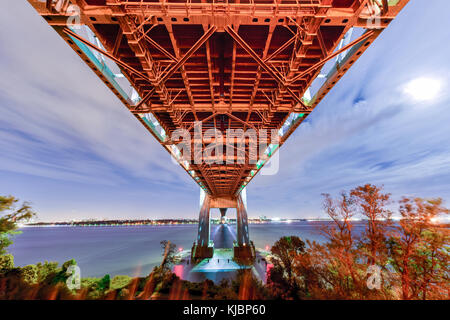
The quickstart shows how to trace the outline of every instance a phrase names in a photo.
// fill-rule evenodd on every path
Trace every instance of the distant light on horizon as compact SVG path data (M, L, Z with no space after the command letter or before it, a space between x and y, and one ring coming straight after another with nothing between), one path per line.
M430 101L436 99L439 94L441 90L442 84L441 80L433 78L420 77L422 78L417 78L412 80L405 85L404 89L404 93L408 95L416 101L420 101L421 102L426 101Z
M450 222L450 217L440 216L436 217L434 217L429 220L433 223L446 223Z
M432 223L439 223L440 221L441 220L437 217L432 218L430 219Z

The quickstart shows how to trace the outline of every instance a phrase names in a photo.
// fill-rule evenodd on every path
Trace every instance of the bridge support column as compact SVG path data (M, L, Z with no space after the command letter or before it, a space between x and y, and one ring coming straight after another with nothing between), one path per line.
M245 188L237 197L212 197L201 190L200 199L200 209L197 239L194 243L191 252L191 259L196 260L208 258L212 258L214 253L214 245L210 238L210 208L219 208L223 219L228 208L236 208L237 214L236 222L237 232L236 231L237 238L233 246L234 254L234 258L237 262L244 263L253 263L255 256L255 249L252 241L249 240L248 223L246 204Z
M212 258L214 250L212 241L210 241L210 209L211 201L210 196L201 189L200 200L200 207L201 207L199 215L198 234L197 238L193 245L191 252L191 259L197 259Z
M249 240L248 224L248 220L246 206L243 199L243 195L245 199L245 194L240 193L236 199L237 203L237 242L234 247L234 256L236 261L244 263L253 263L255 256L255 248L253 242ZM245 190L242 191L245 192Z

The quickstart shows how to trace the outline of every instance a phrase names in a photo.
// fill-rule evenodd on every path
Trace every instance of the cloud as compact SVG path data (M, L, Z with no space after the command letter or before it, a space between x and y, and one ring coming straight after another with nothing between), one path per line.
M450 64L448 60L450 48L442 46L441 39L450 36L448 19L444 19L446 9L438 9L440 17L436 17L431 3L415 2L408 5L403 12L350 70L280 150L280 172L274 176L257 176L249 187L249 203L254 202L254 211L270 215L285 215L295 217L320 215L321 193L336 193L344 189L348 190L360 184L371 183L382 185L397 198L402 195L409 195L435 197L441 196L450 201L450 145L448 141L450 136L449 86ZM440 80L443 85L440 96L431 101L416 101L404 93L405 85L412 79L423 77Z
M8 9L0 11L0 19L4 27L0 28L0 39L5 45L0 48L0 67L3 75L0 79L0 126L1 148L5 151L0 158L0 169L65 180L98 184L120 184L131 177L147 178L155 183L164 185L184 181L184 187L192 187L193 184L182 169L171 163L169 155L125 108L111 92L30 6L24 2L8 2ZM18 16L27 24L16 24ZM15 25L13 30L7 26Z

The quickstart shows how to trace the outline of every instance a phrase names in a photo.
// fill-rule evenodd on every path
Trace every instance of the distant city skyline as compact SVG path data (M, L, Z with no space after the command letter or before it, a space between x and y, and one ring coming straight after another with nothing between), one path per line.
M182 168L170 162L170 156L126 109L122 104L73 51L47 24L26 1L5 1L0 4L0 71L0 195L13 195L24 201L30 201L38 215L37 221L61 221L73 219L127 219L198 218L199 188ZM366 183L381 185L397 199L401 196L442 197L450 206L450 98L449 93L450 49L442 44L442 39L450 39L449 2L432 0L410 2L401 13L355 64L280 150L280 172L275 176L256 176L247 187L249 217L315 218L323 215L321 208L321 193L335 194ZM213 210L213 218L220 214Z

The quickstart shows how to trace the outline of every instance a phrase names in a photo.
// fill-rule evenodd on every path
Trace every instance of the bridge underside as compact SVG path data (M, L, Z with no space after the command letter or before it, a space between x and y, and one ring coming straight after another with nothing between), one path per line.
M207 195L200 213L199 233L196 249L209 251L205 228L209 228L209 210L215 202L229 200L238 211L239 231L247 228L246 211L239 194L292 133L305 119L403 8L409 0L165 0L28 0L46 20L114 93L140 122L179 163ZM228 141L210 150L207 145L215 142L230 129L246 131L253 129L257 134L257 153L250 146L251 142L248 136ZM187 154L174 135L180 128L195 136L187 142L191 151ZM249 246L248 232L241 231L237 248ZM202 161L193 161L198 153L202 154ZM200 137L193 134L200 127ZM239 151L244 160L238 162ZM269 131L264 135L259 133L264 129ZM215 135L208 134L212 128ZM231 157L227 149L233 150Z

